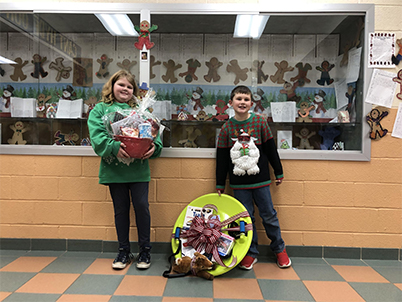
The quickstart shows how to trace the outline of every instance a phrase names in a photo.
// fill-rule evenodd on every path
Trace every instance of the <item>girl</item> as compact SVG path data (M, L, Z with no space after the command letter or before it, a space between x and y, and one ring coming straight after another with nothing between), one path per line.
M134 257L130 250L129 234L130 224L130 195L134 210L138 233L139 254L137 260L137 269L147 269L150 265L150 216L148 198L148 190L150 178L149 158L156 158L160 156L162 149L162 143L158 134L148 151L143 155L142 159L136 159L130 163L120 159L128 159L129 155L125 150L125 144L114 140L108 133L103 122L103 118L106 114L123 109L135 108L137 104L134 97L138 95L139 90L132 75L125 70L120 70L114 74L102 89L102 100L91 111L88 118L88 127L92 146L96 154L102 157L99 172L99 184L109 185L109 189L113 202L116 228L119 245L119 252L112 265L113 269L123 269L130 263Z

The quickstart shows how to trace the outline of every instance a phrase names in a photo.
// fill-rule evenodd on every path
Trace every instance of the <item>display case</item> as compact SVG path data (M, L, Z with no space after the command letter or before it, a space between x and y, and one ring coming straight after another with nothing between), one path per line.
M141 89L155 91L155 102L149 109L162 123L163 156L180 157L215 157L216 138L223 123L235 114L228 103L231 90L237 85L246 85L253 91L254 106L250 110L267 118L282 159L370 160L370 141L365 116L370 110L364 99L372 71L367 68L367 34L374 29L374 5L317 5L289 8L259 5L177 5L97 4L96 10L90 5L82 4L75 10L65 2L56 7L30 4L31 7L2 3L0 18L0 56L13 62L2 61L0 66L1 122L1 154L24 154L93 155L86 123L87 115L96 102L100 101L102 87L114 72L122 68L127 69L134 74ZM145 40L141 37L115 36L109 33L94 14L126 13L139 34L142 21L149 21ZM253 16L266 22L256 36L234 32L249 27L255 31ZM247 17L246 25L240 25L240 14Z

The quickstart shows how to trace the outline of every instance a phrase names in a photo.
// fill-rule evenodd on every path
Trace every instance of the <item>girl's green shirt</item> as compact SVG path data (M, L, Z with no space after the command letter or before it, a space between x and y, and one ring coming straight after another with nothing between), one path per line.
M120 147L120 142L113 139L109 134L104 123L104 116L109 113L119 111L119 109L130 109L129 104L115 102L110 105L100 102L91 110L88 119L88 127L91 143L95 153L101 157L99 172L99 184L120 183L145 182L149 182L151 179L149 164L148 159L143 160L139 159L121 159L116 156ZM160 156L163 146L158 133L158 136L154 139L155 151L150 158L156 158Z

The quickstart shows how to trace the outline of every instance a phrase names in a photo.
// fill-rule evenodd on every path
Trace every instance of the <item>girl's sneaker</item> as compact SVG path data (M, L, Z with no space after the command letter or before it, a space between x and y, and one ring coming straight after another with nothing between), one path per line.
M150 260L151 260L150 252L151 248L149 247L145 247L140 250L140 252L138 256L137 268L142 269L147 269L149 268L151 264Z
M119 253L115 259L112 264L112 268L115 269L124 269L127 265L128 263L129 265L134 257L134 256L131 252L125 249L121 248L119 248Z
M276 255L277 259L277 265L281 268L286 268L291 266L291 261L287 254L286 249L284 249L281 253L277 253Z
M253 258L253 257L246 255L238 266L242 269L250 270L252 269L254 264L257 262L257 258Z

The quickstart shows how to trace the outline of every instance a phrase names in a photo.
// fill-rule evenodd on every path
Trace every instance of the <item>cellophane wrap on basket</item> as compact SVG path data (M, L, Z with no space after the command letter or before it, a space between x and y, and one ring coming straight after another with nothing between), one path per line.
M105 126L110 136L114 137L118 136L154 139L157 135L161 126L159 119L148 110L156 101L152 89L149 89L148 93L141 99L136 98L137 106L134 108L126 109L122 109L118 111L109 113L104 116L103 119Z

